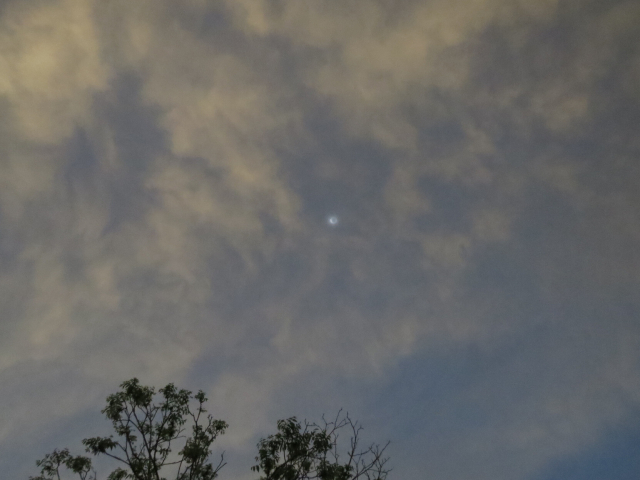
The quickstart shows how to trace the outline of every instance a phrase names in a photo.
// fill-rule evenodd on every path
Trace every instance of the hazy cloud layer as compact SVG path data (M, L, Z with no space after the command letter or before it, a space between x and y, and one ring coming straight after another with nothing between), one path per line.
M232 424L222 442L235 462L224 475L245 479L257 437L271 432L277 419L288 415L315 416L344 407L363 420L372 439L391 439L396 478L548 479L558 467L564 474L619 431L637 435L640 400L639 226L640 8L632 1L261 1L30 1L0 3L0 376L5 414L0 422L1 470L16 478L35 474L33 462L55 446L74 446L103 426L97 415L105 396L133 375L159 387L168 382L209 392L213 412Z

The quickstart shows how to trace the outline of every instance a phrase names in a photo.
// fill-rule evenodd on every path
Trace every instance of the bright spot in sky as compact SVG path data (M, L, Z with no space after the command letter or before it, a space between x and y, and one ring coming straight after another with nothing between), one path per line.
M338 217L334 215L330 215L332 216L329 216L327 222L328 220L329 225L334 226L336 226L338 223Z

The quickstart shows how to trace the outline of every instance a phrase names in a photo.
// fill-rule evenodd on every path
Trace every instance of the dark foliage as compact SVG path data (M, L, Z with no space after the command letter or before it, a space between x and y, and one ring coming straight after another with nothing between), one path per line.
M219 435L223 434L228 425L223 421L213 419L212 415L203 416L206 411L203 406L207 399L201 390L195 396L189 390L177 390L172 383L159 390L162 399L158 404L152 403L156 392L153 388L140 385L138 380L134 378L121 384L121 391L107 397L107 405L102 411L112 423L117 436L87 438L82 441L87 452L96 455L106 455L123 464L108 475L108 480L164 480L161 474L164 467L172 466L177 467L176 480L213 480L224 465L223 456L216 466L206 462L211 453L210 446ZM47 480L60 479L60 467L64 467L79 475L81 480L97 480L89 457L71 456L68 449L59 451L55 450L36 463L41 469L41 475L29 480ZM183 447L178 453L178 459L168 461L175 441L183 441ZM187 420L192 420L191 436L183 435ZM196 409L192 409L191 405L193 399L197 401Z
M353 480L357 479L378 480L385 480L389 471L386 465L388 459L383 456L388 443L383 447L373 444L362 450L359 446L359 439L362 427L347 415L342 416L341 411L333 421L326 421L324 417L321 425L304 421L303 425L294 417L277 422L278 432L260 441L258 447L257 465L251 467L254 472L262 472L261 480ZM340 449L338 441L339 435L344 430L350 435L350 446Z
M224 453L216 465L209 463L212 443L229 427L226 423L207 414L203 406L207 399L202 391L194 395L189 390L178 390L172 383L161 389L157 395L153 388L140 385L135 378L121 384L121 390L107 397L107 406L101 411L112 423L116 436L87 438L82 441L88 453L110 457L121 464L107 476L107 480L165 480L166 468L173 471L176 480L214 480L224 465ZM305 422L301 424L295 417L278 421L277 432L258 442L257 464L250 469L262 475L259 480L385 480L389 471L386 467L387 459L383 455L388 444L383 447L373 444L362 450L358 444L362 427L340 412L332 422L324 419L321 424ZM36 463L42 474L29 480L61 480L61 467L77 474L81 480L98 480L89 457L71 455L68 449L55 450ZM350 437L349 446L339 448L338 439L340 432L347 432ZM182 448L172 456L172 449L178 441ZM191 436L184 435L188 421L191 425ZM159 403L153 403L156 396L161 396Z

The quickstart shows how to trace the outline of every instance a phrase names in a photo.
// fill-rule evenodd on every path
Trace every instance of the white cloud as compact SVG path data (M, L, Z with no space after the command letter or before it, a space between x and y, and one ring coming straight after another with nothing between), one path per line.
M92 93L106 88L109 73L100 56L100 49L91 16L91 3L80 0L65 1L38 5L19 3L10 4L3 16L0 38L0 91L10 102L17 132L26 140L45 143L56 143L70 135L77 124L86 121L90 109Z

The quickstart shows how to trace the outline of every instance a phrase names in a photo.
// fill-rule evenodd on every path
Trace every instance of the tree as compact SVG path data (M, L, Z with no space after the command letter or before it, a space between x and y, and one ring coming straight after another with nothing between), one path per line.
M211 445L219 435L223 434L228 426L224 421L213 419L212 415L203 416L206 411L203 406L207 399L201 390L195 396L189 390L177 390L172 383L158 391L163 397L159 404L152 403L155 393L154 388L140 385L137 378L121 383L121 391L107 397L107 405L102 411L111 422L119 439L114 440L113 436L88 438L83 440L86 451L94 455L105 455L121 463L126 468L118 467L108 476L108 480L165 480L161 475L163 467L175 466L177 480L213 480L224 465L224 455L216 466L207 462ZM60 468L64 467L79 475L81 480L96 480L96 473L92 466L91 459L83 456L72 456L68 449L56 450L35 463L41 468L41 475L30 480L41 480L60 479ZM184 446L178 453L178 459L170 460L172 443L184 438ZM191 436L183 435L188 418L192 423ZM198 402L193 410L190 405L194 399Z
M93 437L82 440L87 453L109 457L122 464L108 475L107 480L164 480L167 469L173 469L176 480L214 480L224 465L224 452L217 464L209 463L212 443L229 428L226 423L207 415L203 405L207 400L202 390L194 395L189 390L178 390L172 383L159 390L160 402L154 404L155 388L140 385L138 379L134 378L120 384L120 391L107 397L107 405L101 412L111 421L117 437ZM374 444L362 450L358 447L361 425L339 412L334 421L328 422L324 418L321 425L307 422L301 423L294 417L277 422L278 432L260 440L258 446L257 464L250 470L262 473L260 480L365 480L385 480L389 470L385 468L387 460L383 455L388 443L382 448ZM98 480L89 456L74 456L66 449L55 450L36 463L42 474L29 480L61 480L61 467L78 475L81 480ZM338 446L338 433L346 428L351 434L350 445L340 452ZM178 440L183 446L176 454L172 454L172 448ZM191 436L184 435L188 421L191 425ZM196 400L195 409L190 405ZM347 461L340 463L342 456Z
M329 422L323 416L321 425L305 421L303 425L294 417L277 422L278 432L257 443L259 452L256 460L259 464L252 467L252 471L264 473L259 480L350 480L354 479L385 480L389 471L386 465L388 458L383 456L389 442L381 448L377 443L360 450L359 443L362 426L351 420L348 414L342 415L340 411L334 420ZM339 433L345 428L350 435L350 445L341 450L338 444ZM345 458L344 463L339 462L341 457Z

